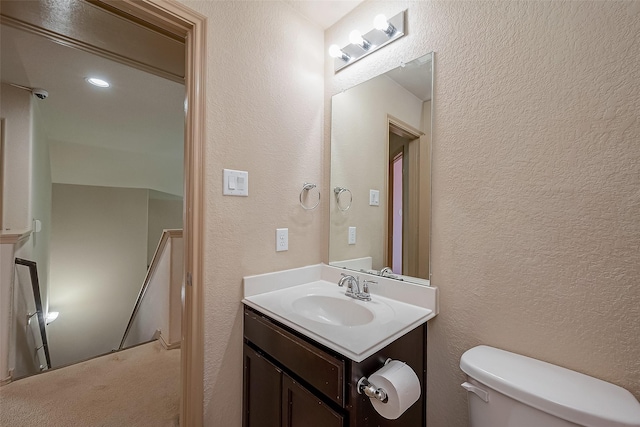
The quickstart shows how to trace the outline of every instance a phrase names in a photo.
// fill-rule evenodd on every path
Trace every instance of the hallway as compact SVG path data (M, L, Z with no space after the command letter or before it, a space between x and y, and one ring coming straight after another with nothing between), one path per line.
M178 426L180 405L180 349L166 350L155 340L149 343L20 380L0 388L0 426L87 426Z

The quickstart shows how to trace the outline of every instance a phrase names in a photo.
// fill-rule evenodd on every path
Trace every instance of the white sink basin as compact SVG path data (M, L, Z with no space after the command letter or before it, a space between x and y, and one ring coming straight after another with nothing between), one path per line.
M292 306L294 312L302 316L314 321L331 325L344 326L357 326L367 324L374 320L374 313L363 305L354 304L354 301L350 301L329 296L315 295L307 295L293 301Z
M263 293L244 298L243 303L260 311L288 326L331 348L357 362L361 361L378 350L435 315L432 310L373 294L371 301L363 301L345 296L345 288L338 287L336 283L321 280Z

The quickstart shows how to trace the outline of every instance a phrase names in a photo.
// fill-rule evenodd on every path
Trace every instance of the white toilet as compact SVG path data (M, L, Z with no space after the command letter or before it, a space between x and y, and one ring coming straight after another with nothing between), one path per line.
M468 375L468 381L461 385L468 391L470 427L640 427L640 404L629 391L613 384L570 370L531 358L486 346L478 346L467 351L461 356L460 367Z

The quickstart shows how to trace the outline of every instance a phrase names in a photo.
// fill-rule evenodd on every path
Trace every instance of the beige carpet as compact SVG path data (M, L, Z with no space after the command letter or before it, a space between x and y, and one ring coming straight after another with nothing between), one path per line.
M156 341L133 348L16 381L0 388L0 426L12 427L77 426L87 427L96 426L114 427L129 426L179 426L180 386L180 349L166 350Z

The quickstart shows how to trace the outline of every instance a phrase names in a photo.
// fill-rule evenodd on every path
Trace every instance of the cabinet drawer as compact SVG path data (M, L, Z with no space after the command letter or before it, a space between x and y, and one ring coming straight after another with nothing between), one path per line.
M244 325L245 338L260 348L280 363L286 368L339 405L344 407L345 387L344 375L345 369L343 361L327 353L280 327L258 313L245 308Z

